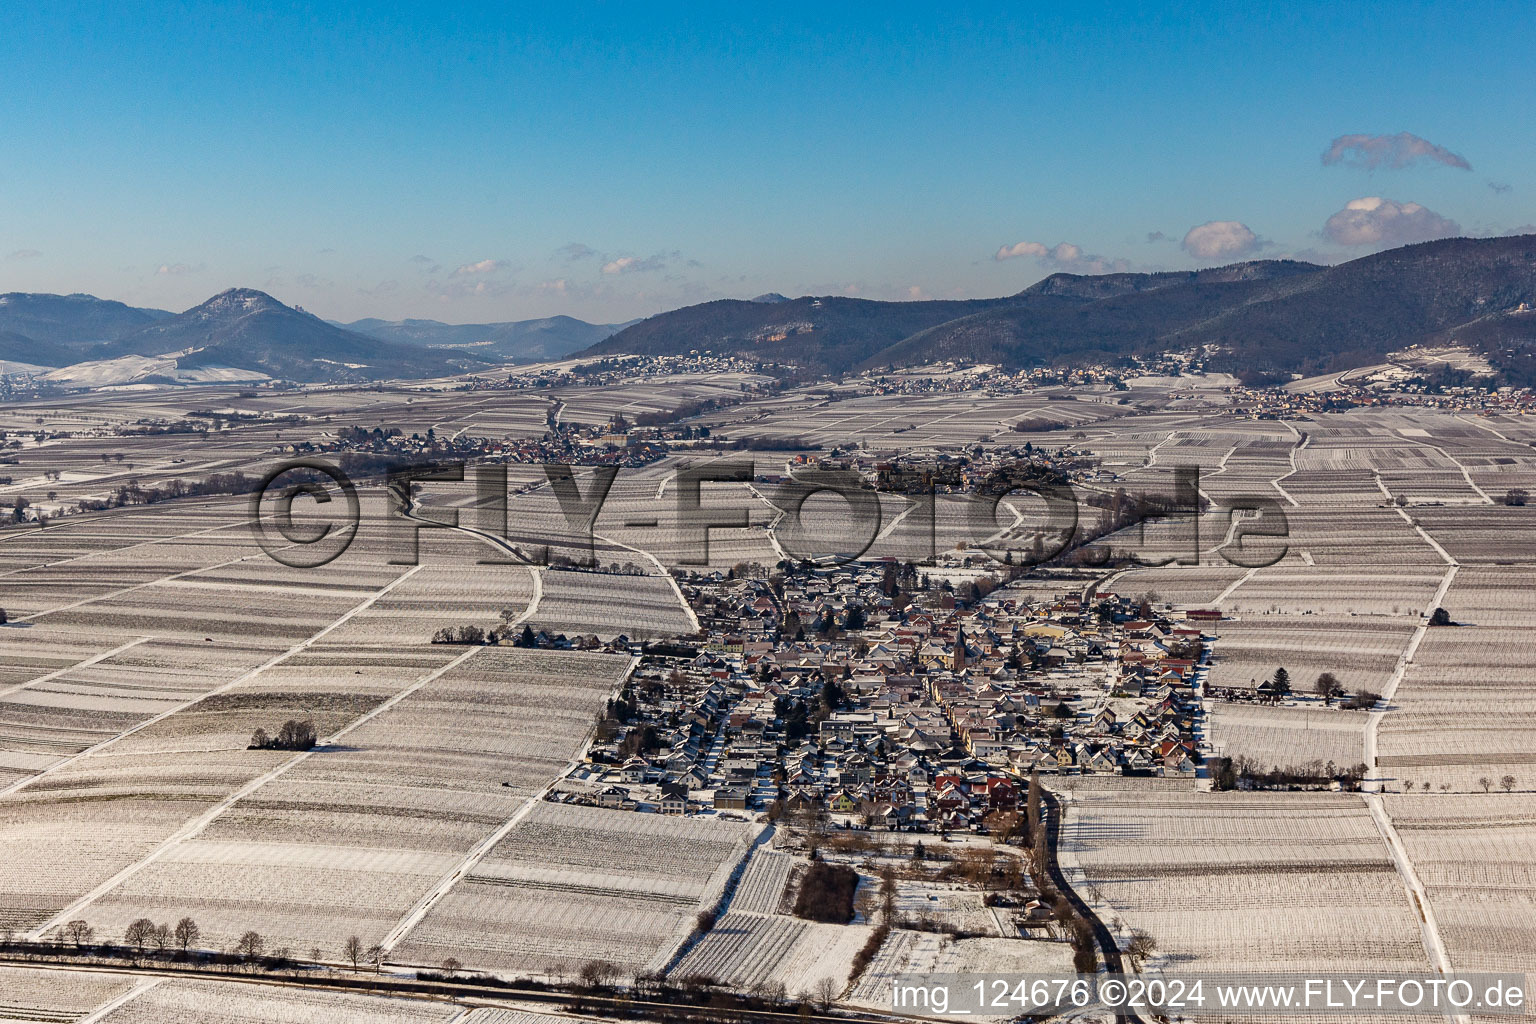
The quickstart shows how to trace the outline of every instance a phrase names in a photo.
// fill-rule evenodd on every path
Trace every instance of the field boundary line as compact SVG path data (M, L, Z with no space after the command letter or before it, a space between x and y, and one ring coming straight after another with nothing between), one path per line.
M1251 579L1258 571L1258 567L1252 567L1217 596L1210 604L1214 607L1218 607L1240 587Z
M122 739L211 697L226 692L308 648L358 614L366 610L397 586L421 569L419 565L408 570L313 635L232 680L157 715L151 717L65 759L39 773L0 790L0 797L5 797L25 787L38 779L99 751Z
M77 663L57 669L35 678L0 689L0 697L4 697L30 686L47 682L60 676L79 670L91 667L103 661L140 644L157 638L153 635L145 635L110 650L99 653Z
M1500 439L1512 444L1519 444L1495 428L1460 414L1455 414L1452 418L1464 422L1493 434Z
M470 849L458 865L429 890L386 935L379 945L387 955L427 916L432 907L488 855L491 850L531 813L551 790L567 777L568 773L578 765L589 747L597 727L596 721L582 738L565 767L556 772L547 784L523 803L501 826ZM640 657L631 656L628 667L616 682L614 692L621 690L640 662Z
M1443 447L1413 438L1404 438L1417 446L1431 449L1453 464L1460 471L1468 485L1475 492L1488 504L1496 504L1495 500L1477 484L1472 479L1466 467Z
M690 632L696 633L701 630L701 626L691 606L683 594L676 579L652 553L594 532L594 538L638 554L649 560L669 583L691 626Z
M1442 974L1450 974L1451 964L1428 895L1382 798L1380 773L1377 763L1379 726L1415 655L1429 628L1429 618L1435 608L1440 607L1460 568L1453 560L1425 611L1423 620L1416 629L1383 690L1380 711L1371 710L1365 733L1365 754L1367 769L1361 795L1374 822L1385 843L1401 881L1414 905L1420 924L1422 943L1431 964ZM1453 1018L1460 1024L1465 1024L1471 1019L1464 1013Z
M156 987L165 981L165 977L149 977L142 980L126 992L99 1006L86 1015L78 1019L76 1024L96 1024L120 1007Z
M343 736L397 705L412 694L465 661L484 648L473 647L446 664L432 671L367 713L357 718L335 734L317 743L316 747L298 754L248 782L178 829L143 857L125 868L36 927L27 937L34 941L40 941L49 928L55 927L101 898L183 842L194 838L234 805L334 743Z
M1293 445L1289 450L1290 471L1270 480L1271 485L1294 507L1300 507L1300 503L1281 485L1281 481L1295 475L1299 470L1296 461L1297 452L1309 445L1311 438L1310 434L1303 435L1296 431L1295 427L1286 422L1286 425L1300 438L1301 444Z
M1418 533L1420 537L1442 557L1446 564L1454 567L1459 566L1458 562L1436 541L1402 508L1396 508L1397 513ZM1434 611L1432 606L1430 612Z
M754 485L749 483L746 488L759 500L769 507L775 514L774 518L765 526L765 532L772 546L781 559L790 560L789 556L782 547L776 535L775 528L784 517L786 513L775 505L761 493L757 489Z
M1418 648L1427 634L1429 628L1429 618L1435 608L1440 607L1460 567L1453 562L1446 572L1413 634L1398 659L1393 672L1383 689L1380 699L1380 711L1370 710L1364 738L1365 742L1364 756L1367 767L1367 780L1373 787L1379 785L1380 781L1377 777L1377 734L1381 720L1388 713L1386 709L1394 697Z
M1431 964L1440 974L1452 974L1452 968L1427 891L1415 870L1410 856L1387 812L1380 793L1365 793L1362 797L1373 821L1381 835L1403 884L1412 900L1419 919L1422 943ZM1470 1024L1470 1015L1459 1014L1452 1017L1459 1024Z
M400 512L406 518L433 526L459 531L513 554L520 562L510 564L527 569L532 577L532 596L525 610L507 624L516 625L524 623L534 614L543 596L542 572L547 566L540 566L527 561L511 542L494 534L458 523L451 525L422 517L415 512L416 500L412 497Z

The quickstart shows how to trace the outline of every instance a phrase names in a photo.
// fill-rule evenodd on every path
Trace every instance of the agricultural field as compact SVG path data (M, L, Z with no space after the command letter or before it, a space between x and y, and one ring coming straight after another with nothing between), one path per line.
M205 939L229 948L245 930L257 930L272 945L338 956L343 943L354 933L370 945L385 939L445 879L477 856L481 845L499 835L581 749L594 714L628 669L628 659L604 655L471 648L363 715L315 751L293 757L219 806L192 830L139 862L77 912L110 934L137 917L198 919Z
M791 854L773 851L765 845L759 845L754 850L731 898L730 909L739 913L773 914L781 910L796 861Z
M1536 801L1529 793L1505 794L1496 790L1493 794L1386 796L1386 807L1426 889L1451 966L1458 971L1530 971L1530 951L1536 941L1536 872L1529 852L1536 841Z
M47 1024L69 1024L82 1019L98 1008L131 994L144 980L119 973L53 970L6 965L0 967L0 1020L8 1024L24 1022L43 1022Z
M1316 677L1324 672L1332 672L1348 691L1383 691L1412 636L1417 623L1386 618L1369 619L1274 615L1221 622L1209 681L1213 686L1252 689L1282 667L1286 667L1296 691L1309 692Z
M1138 597L1160 606L1165 604L1180 609L1217 607L1219 599L1248 575L1248 570L1239 567L1172 566L1163 568L1133 569L1114 574L1100 587L1101 591Z
M1377 618L1418 623L1444 577L1444 567L1357 568L1311 567L1289 562L1284 565L1260 569L1247 578L1219 603L1223 613L1249 623L1276 616L1287 620Z
M448 1024L462 1012L458 1007L434 1001L338 992L321 992L228 982L172 979L146 985L125 1002L96 1019L107 1024L175 1024L194 1020L204 1024L395 1024Z
M892 985L899 979L932 974L1007 974L1067 977L1074 973L1070 945L1062 941L972 938L958 939L940 933L892 928L875 957L846 995L850 1003L876 1010L890 1010Z
M763 915L731 912L724 915L706 935L686 953L670 973L677 978L696 976L708 977L734 988L749 990L755 986L783 984L789 994L813 993L822 978L830 978L841 992L849 983L853 957L868 940L873 929L866 925L819 924L784 915Z
M1363 761L1367 713L1319 707L1256 706L1217 700L1208 704L1207 735L1218 755L1235 759L1245 757L1267 768L1333 763L1342 770Z
M902 878L897 880L895 901L899 918L928 922L939 928L954 929L976 935L1004 935L997 915L984 905L982 894L974 889L952 884Z
M1536 721L1531 702L1533 691L1528 655L1530 631L1536 624L1536 596L1529 585L1529 570L1512 567L1464 566L1458 571L1442 602L1456 625L1428 629L1395 694L1396 708L1383 719L1379 740L1379 762L1393 789L1424 788L1482 792L1482 778L1496 782L1511 774L1520 790L1536 789L1536 748L1530 740Z
M670 579L661 575L617 576L585 572L552 570L542 573L542 596L527 620L532 628L571 635L594 634L605 640L621 634L634 638L647 638L693 632L697 627L683 599Z
M399 962L435 964L450 955L475 968L522 976L537 974L571 977L589 960L606 960L629 972L661 969L693 928L697 912L714 906L759 834L762 826L697 819L673 818L541 801L476 862L405 936L393 955Z
M1100 793L1077 791L1068 806L1058 853L1070 881L1096 905L1101 917L1153 935L1168 971L1327 971L1345 964L1361 972L1421 971L1429 968L1412 904L1380 834L1360 797L1317 793Z

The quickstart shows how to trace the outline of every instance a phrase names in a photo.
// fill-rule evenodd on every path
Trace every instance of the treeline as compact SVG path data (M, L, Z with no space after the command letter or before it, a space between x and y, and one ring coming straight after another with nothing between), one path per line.
M1244 755L1237 758L1213 758L1208 761L1213 790L1266 790L1331 789L1334 784L1347 791L1358 791L1368 769L1364 762L1345 767L1330 761L1315 761L1302 765L1265 765Z
M259 728L254 732L248 749L258 749L304 751L312 749L317 744L317 734L314 722L309 720L288 720L280 728L276 736L269 736L264 729Z

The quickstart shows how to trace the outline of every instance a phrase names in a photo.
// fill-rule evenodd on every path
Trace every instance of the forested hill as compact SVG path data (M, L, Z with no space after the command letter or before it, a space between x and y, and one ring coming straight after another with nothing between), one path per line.
M1127 355L1208 347L1210 367L1256 378L1271 374L1313 374L1377 362L1388 352L1418 343L1461 342L1482 351L1514 380L1536 380L1536 318L1517 312L1523 304L1536 305L1536 235L1484 239L1448 239L1389 250L1328 268L1295 261L1255 261L1191 272L1100 275L1055 274L1011 297L964 301L892 302L809 296L780 302L716 301L653 316L586 350L584 354L740 352L827 372L916 365L944 359L996 363L1011 367L1114 360Z

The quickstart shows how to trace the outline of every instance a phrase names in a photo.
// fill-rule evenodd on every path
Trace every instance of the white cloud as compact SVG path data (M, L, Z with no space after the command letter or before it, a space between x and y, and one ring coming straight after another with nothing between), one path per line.
M162 263L157 269L156 274L162 276L179 276L196 273L203 269L202 264L195 267L183 263L169 264Z
M608 275L638 272L656 271L665 269L669 259L677 259L681 254L675 251L671 253L660 253L644 258L629 256L619 257L602 265L601 272Z
M1212 221L1190 228L1180 244L1184 250L1198 260L1221 260L1241 258L1257 251L1263 244L1257 235L1243 223L1236 221Z
M1345 164L1370 170L1380 167L1399 169L1410 166L1422 160L1470 171L1472 166L1465 158L1441 146L1408 132L1401 132L1394 135L1347 134L1334 139L1321 158L1324 165Z
M1456 235L1462 231L1458 224L1416 203L1403 203L1380 197L1363 197L1351 201L1341 210L1329 217L1323 228L1324 235L1337 244L1349 246L1396 246Z
M591 258L597 255L596 250L583 243L573 242L556 250L556 256L572 262Z
M22 249L11 252L7 255L6 260L15 261L29 260L39 258L44 254L40 251L35 249Z
M476 262L459 266L449 276L463 276L487 274L493 273L506 267L506 261L495 259L487 259Z
M1017 243L1011 246L1005 245L1000 248L994 256L994 260L1001 261L1017 257L1032 256L1039 258L1045 258L1051 250L1042 243L1026 241Z
M1043 266L1084 274L1098 274L1124 271L1129 269L1129 263L1123 259L1110 259L1085 253L1080 246L1066 241L1051 247L1036 241L1024 241L1009 245L1002 245L992 257L997 261L1026 257L1033 257Z
M538 286L540 291L548 293L564 294L567 290L567 281L565 277L541 282Z
M912 285L907 287L906 292L906 299L913 301L917 301L926 300L930 297L920 285Z

